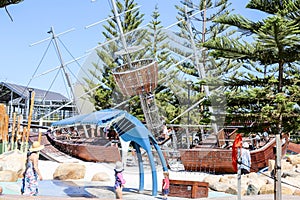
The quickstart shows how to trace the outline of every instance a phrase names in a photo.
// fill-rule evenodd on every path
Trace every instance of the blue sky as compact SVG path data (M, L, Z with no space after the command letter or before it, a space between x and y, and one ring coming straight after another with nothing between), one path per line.
M28 0L24 0L21 4L8 6L8 10L13 19L13 23L3 8L0 11L0 45L0 64L1 68L0 75L0 81L14 83L26 86L29 82L35 71L38 68L36 75L40 74L60 65L60 62L52 45L46 53L50 40L44 42L33 46L29 45L51 36L48 32L52 26L56 34L72 29L76 29L59 37L63 44L66 48L60 47L63 55L64 64L87 53L85 52L104 40L101 36L102 24L86 29L86 26L107 18L110 13L109 0L96 0L94 3L89 0L44 0L40 1ZM140 11L145 14L144 24L148 22L157 3L161 16L162 25L167 26L176 22L176 11L174 6L179 0L135 0L141 6ZM32 80L29 86L38 88L48 90L53 79L56 73L53 72ZM248 1L237 0L233 0L233 8L239 13L251 17L252 13L243 9ZM64 93L62 82L53 85L50 90ZM74 74L78 73L80 65L86 60L82 59L73 64Z

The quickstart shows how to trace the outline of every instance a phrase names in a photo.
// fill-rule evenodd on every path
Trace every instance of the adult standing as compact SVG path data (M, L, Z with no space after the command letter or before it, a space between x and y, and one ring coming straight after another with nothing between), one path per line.
M241 153L242 162L241 167L241 174L246 174L250 173L251 161L251 157L249 149L249 144L246 142L244 142L242 148L243 146Z
M43 149L45 145L41 145L38 141L34 141L32 145L27 156L26 166L25 170L23 174L22 185L21 191L22 195L37 196L38 194L38 180L42 180L42 176L38 167L39 153L39 151Z

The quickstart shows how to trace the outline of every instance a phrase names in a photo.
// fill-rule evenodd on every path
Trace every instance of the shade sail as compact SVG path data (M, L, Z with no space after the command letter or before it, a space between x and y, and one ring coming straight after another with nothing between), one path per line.
M115 120L120 116L125 114L125 112L121 110L111 109L104 109L106 110L102 110L94 112L89 114L81 120L81 124L96 124L99 126L106 126L107 123L111 123L110 122Z
M104 109L106 110L102 110L87 114L79 115L69 118L65 119L52 123L51 127L52 126L60 127L63 126L85 125L95 124L99 126L107 126L105 125L115 120L119 117L125 114L125 111L114 109Z
M79 115L68 118L52 123L51 126L57 126L55 127L62 126L73 126L80 123L82 119L89 115L90 114L82 114L84 115Z

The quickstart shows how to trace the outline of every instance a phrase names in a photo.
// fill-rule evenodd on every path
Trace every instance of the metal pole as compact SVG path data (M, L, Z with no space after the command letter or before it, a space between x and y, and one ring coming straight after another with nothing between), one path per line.
M76 101L75 94L72 87L71 81L69 75L66 70L65 67L64 62L62 58L61 52L60 51L59 46L56 39L57 36L55 34L54 29L52 26L50 30L51 31L47 32L52 34L52 39L54 40L55 46L57 50L59 58L61 64L61 68L63 71L67 81L68 86L69 86L72 97L75 105L76 105ZM77 106L75 106L76 111L79 113L78 110Z
M242 160L241 155L241 148L237 148L238 152L238 166L237 164L238 168L238 172L237 177L238 178L237 182L237 186L238 192L237 190L238 200L241 200L241 164L240 164Z
M274 194L275 195L274 198L276 200L280 200L282 199L281 176L281 156L282 152L281 141L280 134L276 134L276 158L275 158L274 181L275 184L274 185L275 189Z

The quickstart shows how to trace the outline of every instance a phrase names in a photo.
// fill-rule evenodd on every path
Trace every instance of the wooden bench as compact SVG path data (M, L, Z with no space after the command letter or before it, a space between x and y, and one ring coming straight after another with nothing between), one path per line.
M180 197L189 198L201 198L208 197L208 188L209 184L206 182L195 181L177 180L170 180L169 195L170 196Z

